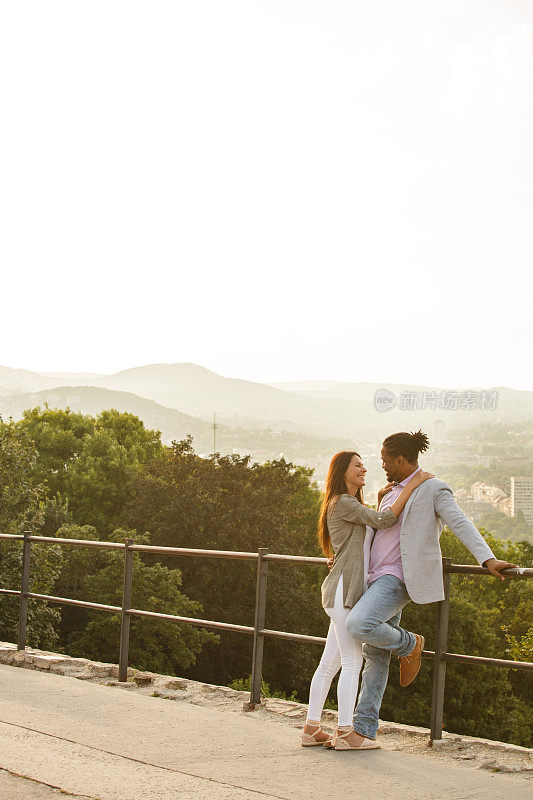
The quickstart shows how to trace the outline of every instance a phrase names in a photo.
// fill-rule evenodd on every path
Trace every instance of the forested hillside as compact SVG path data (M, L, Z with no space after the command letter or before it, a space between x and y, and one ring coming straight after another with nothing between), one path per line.
M109 409L92 416L65 410L29 410L19 422L0 422L0 527L3 532L18 532L29 524L38 533L65 537L122 541L127 537L160 545L252 551L265 546L272 552L318 555L315 530L320 499L310 471L281 459L256 465L247 457L215 455L200 459L188 438L163 446L159 432L150 430L134 415ZM208 559L139 557L134 558L134 607L253 625L255 563ZM449 641L450 651L531 661L533 582L454 576ZM532 745L531 685L525 673L459 665L448 665L445 722L446 730ZM138 668L177 674L223 685L250 676L251 639L241 634L223 632L217 636L204 629L136 619L132 624L130 663ZM122 554L86 548L33 546L31 590L113 604L121 603ZM41 602L30 602L28 644L114 662L118 659L119 616L59 606L48 608ZM323 567L272 564L269 573L267 627L325 636L328 620L320 605L319 587L326 573ZM273 639L266 644L264 677L273 689L305 701L310 679L320 655L320 648ZM395 659L381 717L428 726L431 691L431 664L425 661L418 679L407 691L399 688ZM425 634L428 648L432 648L436 606L409 605L404 612L404 625ZM0 543L1 585L12 588L18 585L21 559L20 543ZM497 555L523 565L532 565L533 547L526 542L499 541L486 536ZM15 599L0 595L0 639L13 640L16 634L17 606ZM472 557L449 531L443 532L443 552L458 563L472 563Z

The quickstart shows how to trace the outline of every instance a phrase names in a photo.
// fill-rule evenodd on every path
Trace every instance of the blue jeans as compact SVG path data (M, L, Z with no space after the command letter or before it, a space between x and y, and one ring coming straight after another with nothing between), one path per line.
M391 652L401 657L407 655L414 649L416 642L414 635L399 626L402 610L410 601L405 585L400 579L393 575L383 575L370 584L364 594L350 612L346 621L346 628L354 637L363 641L363 655L365 662L358 700L354 715L354 729L368 738L375 738L379 722L379 712L387 683Z

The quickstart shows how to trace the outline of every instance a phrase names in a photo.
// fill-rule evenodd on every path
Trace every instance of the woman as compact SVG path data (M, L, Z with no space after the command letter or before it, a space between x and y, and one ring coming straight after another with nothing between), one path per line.
M367 526L377 529L385 529L395 525L411 494L421 483L434 476L426 472L419 472L412 478L389 509L383 512L374 511L363 504L362 490L365 483L366 470L358 453L344 450L334 456L330 465L320 514L318 537L323 552L328 557L335 554L332 569L322 585L322 604L331 621L323 655L311 682L308 715L302 738L302 746L324 745L336 749L376 749L380 746L368 739L363 739L353 731L352 723L362 659L362 645L344 627L349 612L363 593L364 571L363 545ZM322 711L332 680L341 667L337 688L338 708L338 727L333 739L319 728ZM381 497L391 487L379 491Z

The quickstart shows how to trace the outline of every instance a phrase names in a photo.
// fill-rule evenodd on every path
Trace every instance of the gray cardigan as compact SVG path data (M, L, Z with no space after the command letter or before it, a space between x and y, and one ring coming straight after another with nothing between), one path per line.
M343 598L345 607L352 608L363 594L364 566L363 548L367 525L377 529L386 529L397 523L398 519L390 509L379 512L365 506L354 497L348 494L342 494L336 503L332 503L327 513L327 521L334 557L333 567L322 585L322 603L324 608L333 608L339 579L343 574Z

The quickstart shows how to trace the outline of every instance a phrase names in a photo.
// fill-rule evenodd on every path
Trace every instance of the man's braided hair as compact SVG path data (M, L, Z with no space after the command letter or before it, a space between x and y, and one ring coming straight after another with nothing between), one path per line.
M394 457L402 456L410 463L416 463L419 454L427 450L429 446L429 437L420 430L416 432L401 432L388 436L383 443L383 447Z

